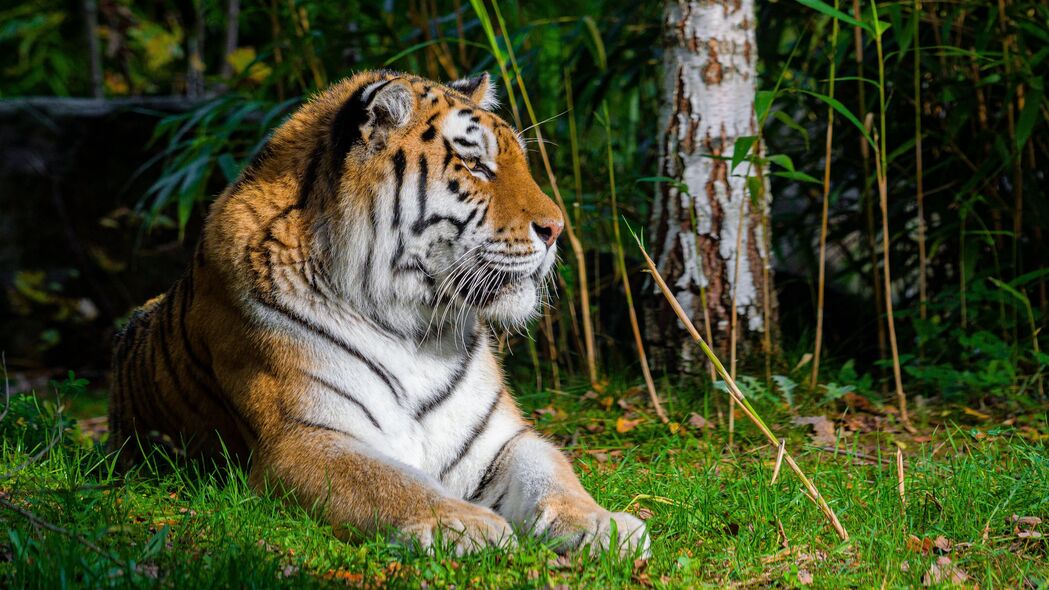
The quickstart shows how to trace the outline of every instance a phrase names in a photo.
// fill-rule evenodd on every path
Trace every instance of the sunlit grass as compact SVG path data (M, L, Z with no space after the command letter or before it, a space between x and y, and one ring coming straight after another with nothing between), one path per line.
M799 462L820 487L853 537L842 545L787 471L770 485L775 452L748 423L741 427L734 450L725 450L723 435L715 428L669 427L645 416L643 391L614 385L600 395L581 397L585 391L524 393L522 401L544 432L566 447L587 487L606 508L631 511L646 518L653 538L653 558L647 565L611 556L559 558L540 542L525 538L513 552L491 550L460 559L440 552L430 557L376 538L346 545L301 510L250 492L244 471L210 472L197 466L177 466L160 456L122 479L111 472L111 463L92 443L63 441L44 459L2 483L3 499L72 534L39 528L10 510L0 511L8 531L1 547L0 579L6 587L312 587L345 585L419 587L422 582L441 587L615 587L652 585L658 587L797 584L809 578L819 587L920 586L932 563L943 556L980 586L1045 586L1049 563L1045 538L1019 538L1011 515L1049 517L1049 454L1043 444L1026 441L1007 428L986 430L951 427L918 444L905 436L907 507L901 507L892 455L897 435L887 432L855 435L842 448L886 460L864 462L805 446L805 433L791 432ZM33 451L22 442L34 417L22 415L23 426L5 430L2 457L5 472ZM949 552L920 552L907 545L911 534L921 539L942 536L953 544ZM618 403L607 410L608 399L621 400L643 421L627 432L617 433ZM702 407L692 392L677 390L669 397L668 412L680 418L683 406ZM773 422L789 423L788 416L762 408ZM75 535L102 548L102 556L90 550Z

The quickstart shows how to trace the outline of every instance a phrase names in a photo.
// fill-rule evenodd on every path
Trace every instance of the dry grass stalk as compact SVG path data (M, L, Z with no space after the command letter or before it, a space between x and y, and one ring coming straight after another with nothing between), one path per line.
M921 0L914 0L915 17L913 21L914 63L914 94L915 140L916 190L917 212L917 235L919 259L919 313L922 320L927 319L927 259L925 235L926 229L925 225L923 175L922 124L921 113L922 109L921 86L921 80L919 26L921 7Z
M908 432L916 432L910 421L907 409L907 400L902 381L902 373L895 327L895 322L892 297L892 283L890 265L890 236L888 224L888 211L887 152L885 132L887 128L886 116L887 110L887 102L885 88L885 60L883 51L882 34L878 33L874 37L878 60L879 124L874 134L876 174L882 222L883 283L888 332L893 364L893 373L900 414L901 423ZM872 15L877 19L877 5L871 4Z
M576 216L575 222L581 225L582 206L580 206L582 197L582 177L577 127L574 112L574 100L572 91L571 74L566 67L564 71L566 104L568 112L569 133L576 199L574 205ZM581 314L588 373L591 384L596 383L598 379L596 359L595 342L589 303L589 293L585 265L580 263L580 296L582 309ZM586 259L575 251L573 245L573 251L578 261L582 263Z
M621 238L615 178L614 161L611 140L611 133L609 117L607 107L603 105L604 122L607 139L607 162L609 178L613 228L613 235L615 242L616 260L628 306L628 313L643 374L650 400L657 415L664 424L670 422L659 399L649 367L635 307L626 266L624 249Z
M890 245L888 222L887 183L881 153L875 158L879 200L882 216L882 260L883 274L882 283L884 290L884 297L890 348L893 362L893 371L896 394L900 413L900 420L906 430L913 433L915 429L910 423L906 396L902 382L902 373L897 341L892 296L892 288L889 251ZM877 131L874 139L877 141Z
M821 222L819 240L818 292L817 297L817 318L812 369L810 383L810 389L815 390L819 377L822 343L825 297L826 255L826 246L828 226L830 186L834 121L834 109L828 106L827 125L825 148L825 161L823 181ZM833 99L835 91L836 61L835 55L839 30L839 19L832 19L831 54L830 75L828 85L828 96ZM839 1L835 0L835 10Z
M577 234L570 214L561 195L557 180L548 155L539 120L536 115L518 65L512 42L505 45L506 55L509 59L517 85L536 136L536 144L555 200L562 212L564 220L564 229L577 264L585 340L587 348L588 367L592 384L597 381L596 365L594 364L595 348L593 331L590 320L590 304L586 262L584 248ZM487 11L482 3L472 0L472 4L486 29L492 50L500 69L502 77L510 95L510 103L515 120L520 128L519 116L512 92L509 73L506 69L501 58L502 50L496 42ZM497 2L491 6L502 29L506 31Z
M677 316L714 366L718 374L725 382L732 398L751 422L764 434L771 444L778 446L782 444L779 439L753 410L724 366L701 336L695 326L671 292L657 269L655 264L641 245L639 237L634 236L644 257L650 273ZM804 473L790 454L784 450L783 459L801 481L807 494L825 515L840 538L844 541L849 541L849 536L834 512L811 481Z
M781 469L785 451L785 439L781 439L779 447L772 477L769 485L774 485L776 482Z
M901 507L906 506L905 486L904 479L904 465L902 452L901 448L897 447L896 452L896 462L898 486L898 491L901 501Z

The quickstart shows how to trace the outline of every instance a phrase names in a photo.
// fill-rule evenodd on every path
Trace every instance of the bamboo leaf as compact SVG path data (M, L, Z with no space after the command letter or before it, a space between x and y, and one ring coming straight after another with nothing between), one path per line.
M798 3L831 17L839 20L854 26L858 26L869 32L874 33L874 31L868 23L860 21L849 15L819 0L796 0Z
M771 105L775 96L775 91L760 90L756 92L754 104L755 115L759 125L763 125Z
M731 167L730 171L735 171L739 164L743 162L749 152L757 140L757 136L740 136L735 140L731 162Z
M1019 153L1026 144L1033 130L1039 119L1039 112L1042 107L1044 91L1041 80L1032 80L1030 86L1030 91L1028 95L1025 99L1025 103L1020 115L1017 123L1016 140L1016 149Z
M829 105L837 112L848 120L857 129L873 148L877 149L877 147L865 128L858 118L846 107L839 101L829 96L810 91L799 89L797 91L814 97Z
M805 150L808 151L810 137L807 129L792 118L783 111L777 111L771 115L789 128L801 134L804 140Z

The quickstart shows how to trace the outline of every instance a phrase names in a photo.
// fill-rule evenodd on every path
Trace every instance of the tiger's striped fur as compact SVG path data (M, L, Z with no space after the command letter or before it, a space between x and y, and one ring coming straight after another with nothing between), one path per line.
M212 205L190 269L168 292L137 310L116 343L110 418L112 443L125 461L137 460L141 442L160 436L195 456L218 457L224 447L236 457L249 457L250 483L260 491L276 485L329 520L338 535L387 529L430 545L439 529L449 532L460 552L512 539L513 529L559 538L562 549L585 545L608 547L614 521L625 551L648 551L644 524L628 514L607 512L582 488L563 455L526 424L506 387L491 335L492 329L520 326L535 316L555 255L562 214L531 178L519 134L490 111L492 87L487 75L446 85L386 71L361 73L322 92L281 125L242 176Z

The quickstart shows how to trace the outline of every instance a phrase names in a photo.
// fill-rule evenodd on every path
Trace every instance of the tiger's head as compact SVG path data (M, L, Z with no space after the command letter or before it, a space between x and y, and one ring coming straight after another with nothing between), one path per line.
M565 224L560 210L532 179L521 135L493 112L495 89L487 74L443 85L411 76L387 72L368 72L355 76L318 100L332 107L326 145L331 155L329 172L336 177L325 208L326 244L332 255L328 270L355 305L403 330L418 332L422 328L478 318L505 328L519 327L537 314L557 252L556 242Z

